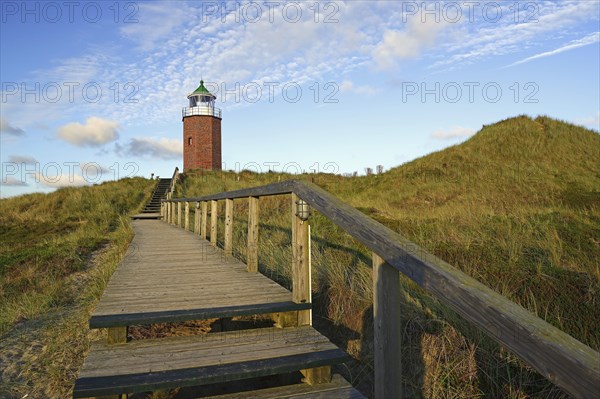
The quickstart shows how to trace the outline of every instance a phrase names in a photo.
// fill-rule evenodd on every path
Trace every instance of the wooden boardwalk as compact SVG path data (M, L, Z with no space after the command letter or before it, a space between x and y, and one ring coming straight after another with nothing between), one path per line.
M161 389L217 383L302 371L308 384L296 384L233 394L232 398L278 397L313 398L326 396L333 398L362 398L360 394L339 376L330 377L329 366L349 360L347 355L309 325L298 325L288 319L298 319L298 311L310 309L310 303L294 303L291 292L260 273L248 272L246 265L192 233L158 220L132 220L135 235L122 262L114 273L90 321L90 328L109 328L107 341L94 344L80 371L74 390L74 397L100 397ZM211 333L191 336L127 341L127 325L219 318L269 313L276 321L287 320L275 327Z

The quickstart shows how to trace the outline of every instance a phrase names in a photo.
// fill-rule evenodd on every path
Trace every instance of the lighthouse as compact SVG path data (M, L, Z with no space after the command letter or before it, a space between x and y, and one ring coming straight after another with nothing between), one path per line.
M215 102L216 96L209 92L204 85L204 81L201 80L197 89L187 96L189 103L188 107L183 108L182 112L183 130L183 141L184 171L188 171L193 169L220 170L222 165L221 154L221 110L215 107Z

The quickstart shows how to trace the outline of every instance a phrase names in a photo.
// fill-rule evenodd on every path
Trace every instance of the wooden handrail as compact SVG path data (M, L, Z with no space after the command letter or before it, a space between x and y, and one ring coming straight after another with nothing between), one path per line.
M577 398L592 398L600 391L600 354L584 344L469 276L390 229L367 216L316 185L304 181L290 180L279 183L198 197L167 200L172 203L188 201L211 201L215 210L217 200L279 195L292 193L303 200L372 251L384 262L407 276L442 302L484 331L495 340L509 349L545 377ZM399 381L386 381L387 384L399 384Z

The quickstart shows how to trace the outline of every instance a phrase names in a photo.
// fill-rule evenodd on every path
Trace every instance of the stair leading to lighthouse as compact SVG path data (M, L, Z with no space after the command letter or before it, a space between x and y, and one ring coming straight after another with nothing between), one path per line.
M167 178L159 179L151 198L149 202L145 206L141 213L136 215L132 216L133 219L160 219L160 213L161 199L164 199L171 185L171 180L173 179Z

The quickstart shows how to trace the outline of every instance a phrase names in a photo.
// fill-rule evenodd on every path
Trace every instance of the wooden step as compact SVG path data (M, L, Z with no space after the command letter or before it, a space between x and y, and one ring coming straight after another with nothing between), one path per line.
M336 374L332 376L331 382L316 385L300 384L296 384L250 391L239 392L230 394L202 397L202 399L318 399L365 399L367 398L354 388L342 377Z
M249 273L245 264L235 258L226 256L222 250L211 246L209 242L192 233L171 225L151 220L136 220L132 223L136 234L121 263L113 275L90 320L90 328L100 328L240 316L308 310L312 306L308 302L294 303L291 292L267 277L259 273Z
M267 328L190 336L143 340L120 344L97 343L93 345L81 369L73 391L73 398L79 398L120 394L217 383L266 376L343 363L349 360L348 355L334 345L325 337L309 326L288 328Z

